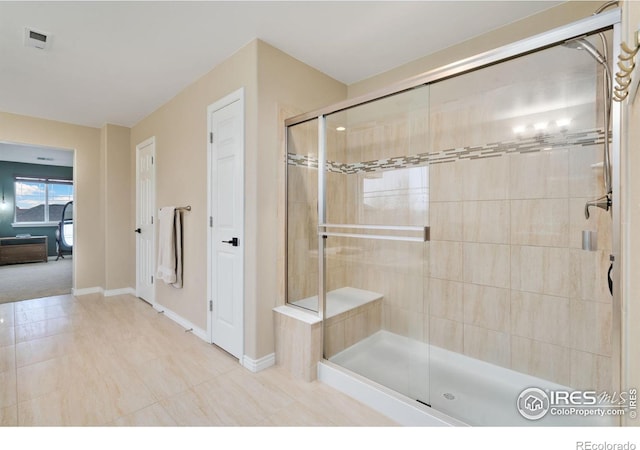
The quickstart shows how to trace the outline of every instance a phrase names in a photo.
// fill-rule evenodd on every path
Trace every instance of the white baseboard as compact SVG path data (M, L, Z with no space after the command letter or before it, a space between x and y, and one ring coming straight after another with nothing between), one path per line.
M95 293L102 294L103 292L103 288L99 287L89 287L91 288L72 289L72 295L77 296L79 296L91 294L97 294Z
M127 288L114 289L106 290L103 291L103 295L106 297L121 295L129 294L135 296L136 292L134 288L127 287Z
M154 309L163 313L167 317L175 322L186 330L190 330L195 335L206 342L209 342L206 331L196 326L192 323L176 313L163 306L156 303L152 305Z
M72 289L72 295L77 296L92 294L101 294L105 297L108 297L127 294L134 295L136 294L135 289L129 287L125 288L105 290L104 288L100 287L89 287L91 288Z
M256 360L244 355L241 362L242 366L246 368L252 372L258 372L274 365L275 365L275 353L270 354Z
M178 324L186 330L191 330L192 333L204 341L210 343L209 337L206 331L198 327L178 314L163 306L157 303L152 305L155 310L163 313L164 315ZM253 372L258 372L274 365L275 365L275 353L272 353L256 360L244 355L239 361L242 366Z

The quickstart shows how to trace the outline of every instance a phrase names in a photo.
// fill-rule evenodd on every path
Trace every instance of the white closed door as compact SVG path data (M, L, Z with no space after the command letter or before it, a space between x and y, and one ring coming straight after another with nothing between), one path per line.
M136 235L136 295L149 303L154 304L155 300L154 280L155 260L155 232L154 225L155 203L155 139L151 138L136 146L136 227L134 231Z
M244 120L242 93L241 91L209 107L210 139L210 185L210 272L209 277L211 342L240 359L243 353L243 315L244 295L243 290L244 206Z

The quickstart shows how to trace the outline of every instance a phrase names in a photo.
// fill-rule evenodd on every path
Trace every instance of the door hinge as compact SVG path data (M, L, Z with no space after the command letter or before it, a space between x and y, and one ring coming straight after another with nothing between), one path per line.
M151 279L151 284L155 283L154 282L154 278L152 274Z
M154 162L154 158L152 155L151 159L151 163L153 166Z
M209 136L210 143L213 143L214 141L214 135L212 131L211 133L210 131Z
M151 224L155 223L154 222L154 216L151 216Z
M209 311L212 311L213 305L213 303L211 299L209 302Z
M209 227L212 228L213 226L213 218L211 215L209 218Z

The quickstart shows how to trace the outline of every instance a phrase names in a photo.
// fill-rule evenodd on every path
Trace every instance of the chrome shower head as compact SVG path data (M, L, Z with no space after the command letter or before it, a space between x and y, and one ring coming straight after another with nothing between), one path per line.
M603 65L606 65L606 59L589 41L582 37L565 41L563 45L569 48L587 51L597 62Z

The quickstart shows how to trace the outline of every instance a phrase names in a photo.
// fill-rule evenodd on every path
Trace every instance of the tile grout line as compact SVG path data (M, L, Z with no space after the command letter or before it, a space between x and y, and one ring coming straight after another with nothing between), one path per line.
M16 426L20 427L20 408L18 400L18 377L17 370L18 372L17 355L17 342L16 319L16 314L15 301L13 305L13 330L14 338L13 342L14 356L14 368L15 382L14 387L15 391L16 411Z

